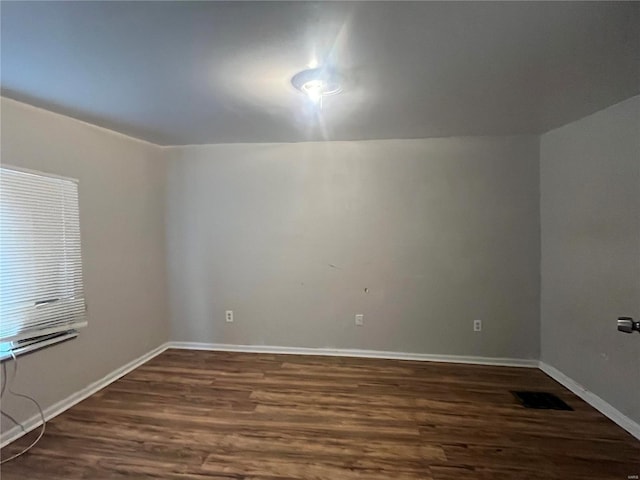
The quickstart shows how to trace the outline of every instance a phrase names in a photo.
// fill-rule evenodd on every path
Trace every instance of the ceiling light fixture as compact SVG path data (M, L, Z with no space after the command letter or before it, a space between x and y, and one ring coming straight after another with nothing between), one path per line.
M313 68L311 69L303 70L292 77L291 82L294 87L306 95L312 103L321 106L323 97L339 94L342 90L340 80L340 76L334 71L324 68Z

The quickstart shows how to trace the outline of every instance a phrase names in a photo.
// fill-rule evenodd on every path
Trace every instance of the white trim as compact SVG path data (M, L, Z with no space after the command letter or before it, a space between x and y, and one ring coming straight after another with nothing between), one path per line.
M196 350L204 350L238 352L307 355L334 356L424 361L486 365L537 368L538 360L465 356L393 352L368 350L291 347L220 344L189 342L168 342L157 347L151 351L117 369L106 376L44 410L45 418L48 421L117 380L146 362L170 348ZM0 449L41 425L40 415L36 415L26 420L23 424L25 431L16 426L0 434Z
M540 360L539 365L540 370L575 394L587 403L593 407L636 438L640 441L640 425L633 420L622 413L610 404L583 386L552 366Z
M623 414L605 401L550 365L538 360L490 357L427 354L351 349L314 348L223 344L188 342L168 342L115 370L106 376L44 410L45 417L47 421L62 413L140 366L170 348L181 349L257 353L334 356L423 361L515 367L538 368L578 396L635 437L640 440L640 425ZM40 416L35 415L23 423L25 431L16 426L2 433L0 437L0 449L41 425Z
M490 357L430 354L351 349L317 348L270 346L262 345L243 345L185 342L175 342L169 342L169 348L196 350L204 350L238 352L305 355L332 356L373 358L439 362L502 366L538 368L538 360L532 359L522 359Z
M137 368L149 360L165 351L168 347L168 343L165 343L145 354L110 373L101 379L91 384L79 391L56 403L44 409L44 416L47 421L62 413L78 403L92 395ZM19 426L15 426L1 434L0 449L38 427L42 424L40 414L36 415L23 422L24 432Z

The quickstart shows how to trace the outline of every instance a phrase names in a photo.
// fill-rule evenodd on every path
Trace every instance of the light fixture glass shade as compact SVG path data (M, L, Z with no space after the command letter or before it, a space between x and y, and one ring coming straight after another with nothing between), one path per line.
M292 77L291 82L294 87L306 95L314 103L319 103L323 97L327 96L336 95L342 91L340 77L335 71L324 68L314 68L301 71Z

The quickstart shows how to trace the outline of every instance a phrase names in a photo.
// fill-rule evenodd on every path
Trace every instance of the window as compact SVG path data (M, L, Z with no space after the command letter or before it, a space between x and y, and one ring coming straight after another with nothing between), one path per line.
M78 198L78 185L76 180L5 167L0 167L0 358L6 358L12 350L16 355L68 339L77 335L76 329L86 325L86 313L82 275Z

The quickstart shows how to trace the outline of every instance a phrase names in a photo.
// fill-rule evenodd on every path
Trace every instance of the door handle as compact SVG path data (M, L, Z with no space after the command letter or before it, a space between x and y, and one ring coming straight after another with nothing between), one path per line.
M618 317L617 324L617 330L626 333L631 333L634 331L640 332L640 321L634 321L632 317Z

